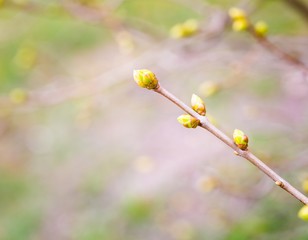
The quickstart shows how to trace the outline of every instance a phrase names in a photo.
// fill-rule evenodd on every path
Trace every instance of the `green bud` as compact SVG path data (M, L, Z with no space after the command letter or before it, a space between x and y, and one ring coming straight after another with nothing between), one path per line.
M191 36L197 33L199 26L199 24L197 20L195 19L190 19L186 20L183 24L183 26L185 30L185 35L186 37Z
M246 150L248 146L248 138L241 130L235 129L233 133L233 139L235 144L242 150Z
M202 99L198 96L194 94L193 93L191 100L191 105L193 110L199 114L203 116L205 116L206 112L206 108L204 103Z
M176 39L183 38L185 34L185 30L182 24L177 24L173 26L170 31L170 35L171 37Z
M195 19L188 19L183 23L179 23L173 26L170 31L170 36L173 38L177 38L175 39L189 37L197 33L199 28L199 24L197 20Z
M300 209L298 213L298 217L305 221L308 221L308 205L303 206L301 209Z
M15 88L17 89L13 89L9 94L9 97L12 103L17 104L22 104L27 101L28 97L28 95L26 91L20 88Z
M134 70L133 74L135 82L136 82L140 87L150 89L154 89L158 88L159 84L158 85L158 80L155 75L154 73L149 70L145 69L141 69L143 70Z
M186 115L182 115L177 118L178 122L184 126L184 127L189 128L195 128L199 125L200 121L200 120L193 117L191 115L185 114Z
M201 84L200 83L199 90L200 94L205 97L209 97L214 95L218 92L220 91L221 87L219 84L213 81L206 81Z
M242 19L238 19L234 20L233 25L232 23L232 28L235 32L239 32L242 31L247 30L247 29L249 25L248 21L244 18Z
M234 20L242 19L246 19L246 15L245 11L239 8L233 7L231 8L230 8L228 12L231 19Z
M257 35L261 37L267 36L266 35L268 31L268 27L267 24L263 21L258 21L254 26L254 30Z
M302 183L302 187L304 191L308 193L308 179L305 179Z

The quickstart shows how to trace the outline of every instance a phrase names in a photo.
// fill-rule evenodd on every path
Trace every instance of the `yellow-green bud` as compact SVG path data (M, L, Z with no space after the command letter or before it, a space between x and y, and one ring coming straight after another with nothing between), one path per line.
M15 88L17 89L13 89L9 94L9 97L12 103L16 104L20 104L24 103L28 99L28 95L26 91L20 88Z
M197 33L199 26L198 21L194 19L189 19L184 22L185 23L180 23L173 26L170 31L170 36L174 38L180 38L189 37Z
M185 30L186 36L190 36L196 33L197 33L199 26L199 24L197 20L195 19L190 19L186 20L183 24L183 26Z
M171 37L176 39L181 38L184 36L184 32L185 32L182 24L177 24L173 26L170 31L170 35Z
M298 213L298 217L302 219L303 220L308 221L308 205L306 205L304 206L300 209Z
M141 87L149 89L155 89L159 86L158 84L158 80L155 75L154 73L149 70L145 69L141 69L143 70L134 70L133 74L135 82Z
M214 95L220 90L221 86L219 86L216 82L212 81L207 81L203 82L199 87L199 91L201 95L202 93L202 96L206 97L210 97L210 96Z
M219 181L216 177L210 176L205 176L201 178L200 178L197 183L198 190L202 191L207 193L212 191L218 187L219 187Z
M302 187L304 191L308 193L308 179L305 179L302 183Z
M195 128L199 125L200 121L200 120L195 118L190 115L186 114L187 115L182 115L177 118L178 122L184 126L184 127L191 128Z
M242 150L246 150L248 146L248 138L241 130L235 129L233 133L233 139L235 144Z
M230 18L234 21L235 20L242 19L246 19L246 15L245 11L239 8L233 7L231 8L230 8L228 13L229 13Z
M268 27L267 24L263 21L258 21L254 26L254 30L257 35L261 37L267 36L266 35L268 31Z
M233 24L232 25L232 29L237 32L243 31L247 29L249 25L247 20L244 18L240 19L238 19L234 20Z
M206 112L206 109L205 104L201 98L195 94L193 94L191 100L191 105L193 110L199 114L203 116L205 116Z

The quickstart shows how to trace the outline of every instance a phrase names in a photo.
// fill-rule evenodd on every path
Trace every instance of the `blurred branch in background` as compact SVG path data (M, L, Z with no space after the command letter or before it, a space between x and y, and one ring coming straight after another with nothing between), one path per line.
M170 40L163 40L163 41L153 44L151 40L147 45L151 45L148 49L138 56L134 58L127 63L119 65L116 63L114 67L106 71L98 77L84 81L80 81L76 84L63 84L64 80L58 80L34 90L25 90L21 95L26 95L21 104L13 104L9 98L2 95L0 103L3 108L20 108L26 110L33 110L38 107L44 107L61 103L71 100L81 98L92 95L101 94L103 90L107 90L114 86L123 83L125 83L127 74L135 65L141 62L145 65L153 65L165 56L185 48L189 42L184 41L174 42ZM202 43L202 49L210 48L218 39L224 31L227 23L227 15L218 11L212 15L208 23L198 40ZM135 40L141 39L130 35ZM96 20L102 16L97 16ZM190 40L190 44L194 40ZM168 65L163 67L168 68ZM117 23L116 26L120 26ZM159 50L159 55L157 54Z
M239 8L232 7L229 11L229 15L232 21L232 26L233 30L238 32L243 31L247 31L267 50L271 53L277 56L288 64L292 65L303 72L306 77L308 74L308 66L296 57L291 55L280 48L270 41L267 36L268 34L268 28L267 24L263 21L259 21L256 23L252 23L249 16L247 12Z
M307 23L308 25L308 6L304 1L298 0L285 0L283 1L287 4L300 14Z
M108 240L112 239L183 240L217 239L221 240L258 239L306 239L307 233L306 225L295 216L299 204L278 188L265 176L247 161L242 161L217 139L200 131L190 132L174 123L174 116L179 110L171 107L162 99L144 93L132 83L131 70L135 68L149 68L155 70L168 88L172 86L177 95L186 96L196 90L205 99L212 116L208 115L209 120L224 119L223 124L215 121L224 132L230 132L236 123L251 134L251 151L258 151L259 157L274 168L297 188L304 188L308 178L306 151L307 143L308 87L299 71L277 58L246 34L229 33L230 20L226 12L233 4L245 8L252 20L259 18L268 20L271 34L268 39L290 54L307 61L307 29L304 20L283 1L267 1L183 0L75 0L70 1L0 0L0 174L0 239L19 240L43 239L48 240ZM180 29L180 38L171 38L171 29Z

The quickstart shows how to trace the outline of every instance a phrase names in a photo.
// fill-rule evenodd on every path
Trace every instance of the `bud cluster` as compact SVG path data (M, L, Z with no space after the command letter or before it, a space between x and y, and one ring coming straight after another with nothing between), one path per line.
M248 29L249 23L247 19L245 11L241 9L233 7L229 11L229 15L232 21L233 21L232 26L233 30L238 32L239 31L243 31Z
M250 29L248 28L253 29L254 33L256 36L261 37L265 37L268 31L268 27L266 23L263 21L259 21L253 25L250 24L245 11L239 8L236 8L234 7L229 9L229 15L232 21L232 27L235 32L244 31Z

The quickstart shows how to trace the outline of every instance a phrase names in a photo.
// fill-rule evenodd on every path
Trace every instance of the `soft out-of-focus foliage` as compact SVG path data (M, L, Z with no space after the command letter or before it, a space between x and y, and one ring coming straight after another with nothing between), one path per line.
M214 239L306 239L308 235L307 224L296 217L301 205L274 185L269 179L248 163L237 157L227 147L204 131L184 128L175 120L182 112L153 93L137 87L132 76L133 69L148 69L153 70L164 86L188 103L193 92L205 100L210 121L214 122L230 136L235 128L243 130L249 137L249 148L298 188L304 187L308 177L307 147L308 141L308 80L296 69L281 61L258 45L248 33L232 33L230 25L224 26L228 9L240 3L236 1L184 0L69 0L63 1L1 0L0 6L0 240L31 240L35 239L58 240L118 240L158 239L175 240ZM308 64L307 23L298 12L283 1L257 1L249 6L252 20L263 20L268 23L270 40ZM189 19L199 20L197 34L185 39L170 39L169 32L172 27Z

